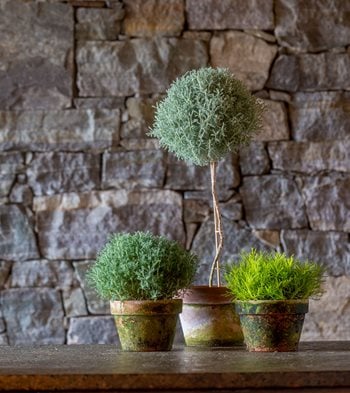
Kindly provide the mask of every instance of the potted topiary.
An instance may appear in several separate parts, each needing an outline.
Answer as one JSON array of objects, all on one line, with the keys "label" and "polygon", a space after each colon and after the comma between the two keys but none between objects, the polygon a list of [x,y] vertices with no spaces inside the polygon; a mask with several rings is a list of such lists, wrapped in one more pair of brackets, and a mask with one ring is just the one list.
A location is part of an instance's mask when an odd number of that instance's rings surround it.
[{"label": "potted topiary", "polygon": [[177,318],[182,308],[182,299],[173,299],[178,291],[189,286],[194,278],[197,265],[197,257],[184,249],[176,242],[161,236],[156,236],[146,232],[138,232],[131,234],[114,234],[100,252],[95,263],[87,273],[88,280],[102,298],[110,300],[111,312],[114,316],[122,349],[128,351],[166,351],[171,350],[174,337]]},{"label": "potted topiary", "polygon": [[277,351],[297,351],[305,314],[308,310],[308,297],[320,295],[325,268],[313,262],[303,262],[279,252],[259,252],[253,249],[249,252],[242,252],[238,263],[230,266],[225,276],[229,290],[235,298],[236,310],[240,316],[245,342],[249,351],[262,351],[266,352]]},{"label": "potted topiary", "polygon": [[[243,83],[235,78],[226,69],[215,69],[210,67],[191,71],[175,81],[168,90],[165,98],[156,105],[154,126],[150,132],[151,136],[158,138],[161,146],[172,152],[180,159],[196,165],[210,165],[211,188],[213,203],[214,231],[216,250],[209,275],[209,287],[201,286],[193,287],[185,293],[183,310],[181,321],[187,345],[214,346],[232,345],[243,340],[237,316],[232,311],[231,301],[227,296],[227,289],[221,285],[220,260],[224,243],[224,238],[216,184],[216,173],[218,161],[249,142],[254,133],[261,128],[261,117],[264,107],[260,100],[251,95]],[[215,272],[217,287],[213,285]]]}]

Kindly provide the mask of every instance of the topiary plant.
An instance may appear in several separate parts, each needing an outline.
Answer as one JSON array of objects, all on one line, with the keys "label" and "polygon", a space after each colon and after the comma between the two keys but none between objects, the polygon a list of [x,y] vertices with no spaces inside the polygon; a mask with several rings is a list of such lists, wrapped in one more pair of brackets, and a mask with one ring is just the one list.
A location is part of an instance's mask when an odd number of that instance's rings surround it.
[{"label": "topiary plant", "polygon": [[156,236],[146,232],[138,232],[131,234],[114,234],[100,252],[95,263],[89,270],[87,274],[87,279],[101,297],[110,300],[148,300],[171,299],[178,291],[187,287],[191,284],[196,271],[198,260],[196,256],[182,248],[178,243],[161,236]]},{"label": "topiary plant", "polygon": [[312,296],[316,296],[322,294],[321,287],[325,270],[324,267],[312,262],[302,262],[296,259],[292,256],[288,256],[283,253],[275,252],[259,252],[253,249],[249,252],[242,252],[239,259],[238,264],[233,264],[229,267],[225,277],[228,287],[235,299],[243,301],[252,300],[285,300],[306,299]]},{"label": "topiary plant", "polygon": [[165,99],[158,103],[156,107],[154,126],[149,135],[159,139],[161,146],[174,153],[178,158],[197,165],[210,165],[214,216],[216,253],[213,261],[209,279],[209,286],[213,285],[213,277],[215,268],[217,273],[217,285],[220,286],[220,258],[224,240],[219,202],[216,187],[216,176],[217,162],[223,158],[227,153],[236,151],[240,147],[248,143],[255,132],[260,129],[262,124],[261,116],[265,107],[260,100],[251,95],[243,83],[235,78],[228,70],[208,68],[190,71],[174,82],[168,90]]}]

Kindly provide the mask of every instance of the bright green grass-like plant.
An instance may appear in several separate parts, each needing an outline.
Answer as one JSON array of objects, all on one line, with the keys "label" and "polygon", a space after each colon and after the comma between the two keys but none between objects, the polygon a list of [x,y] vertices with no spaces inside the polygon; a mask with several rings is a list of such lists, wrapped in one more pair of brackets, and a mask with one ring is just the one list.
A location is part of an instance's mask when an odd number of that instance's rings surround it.
[{"label": "bright green grass-like plant", "polygon": [[156,236],[147,232],[137,232],[132,234],[114,234],[100,252],[95,263],[87,273],[87,279],[101,297],[110,300],[148,300],[171,299],[178,291],[187,287],[192,283],[196,270],[198,261],[195,255],[187,251],[176,242],[161,236]]},{"label": "bright green grass-like plant", "polygon": [[227,286],[235,299],[243,301],[256,300],[281,300],[306,299],[312,296],[319,296],[322,292],[321,288],[325,271],[324,267],[312,262],[302,262],[296,259],[292,256],[288,256],[283,253],[275,252],[260,252],[253,249],[249,252],[242,252],[239,260],[237,264],[231,264],[228,268],[225,278],[227,282]]},{"label": "bright green grass-like plant", "polygon": [[216,268],[217,284],[220,287],[220,259],[223,247],[224,238],[219,204],[216,187],[216,174],[217,164],[227,153],[236,151],[242,146],[247,144],[255,133],[262,128],[262,115],[264,108],[262,101],[253,96],[242,82],[236,78],[226,69],[206,67],[201,69],[189,71],[173,83],[168,90],[165,98],[156,105],[155,120],[150,135],[159,139],[160,145],[176,155],[180,159],[196,165],[210,165],[214,217],[216,254],[213,261],[209,279],[209,286],[213,285],[213,273]]}]

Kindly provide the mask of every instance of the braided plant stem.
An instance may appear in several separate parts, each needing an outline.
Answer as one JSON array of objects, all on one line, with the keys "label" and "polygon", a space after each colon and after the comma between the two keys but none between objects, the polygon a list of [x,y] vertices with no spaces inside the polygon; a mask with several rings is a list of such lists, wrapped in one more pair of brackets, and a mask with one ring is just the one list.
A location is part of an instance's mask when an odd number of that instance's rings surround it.
[{"label": "braided plant stem", "polygon": [[224,238],[223,231],[219,202],[217,193],[216,184],[216,179],[217,161],[210,161],[211,182],[211,186],[213,202],[214,224],[215,230],[215,246],[216,252],[211,268],[209,280],[209,286],[211,287],[213,284],[214,271],[216,270],[217,280],[217,286],[220,287],[220,259],[222,251]]}]

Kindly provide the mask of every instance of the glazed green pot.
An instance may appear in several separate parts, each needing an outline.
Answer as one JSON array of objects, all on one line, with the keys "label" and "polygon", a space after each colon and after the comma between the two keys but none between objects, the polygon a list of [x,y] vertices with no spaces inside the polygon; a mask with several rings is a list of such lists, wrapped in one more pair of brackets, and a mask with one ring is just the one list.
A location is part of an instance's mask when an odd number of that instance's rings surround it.
[{"label": "glazed green pot", "polygon": [[249,351],[272,352],[276,351],[281,352],[297,351],[304,320],[304,317],[308,310],[308,300],[278,300],[274,301],[236,301],[236,310],[239,315],[245,342]]},{"label": "glazed green pot", "polygon": [[127,351],[140,351],[144,352],[151,351],[171,351],[175,334],[177,318],[182,309],[182,299],[169,299],[171,300],[143,301],[115,301],[110,303],[111,313],[113,313],[121,344],[122,350]]},{"label": "glazed green pot", "polygon": [[194,286],[186,291],[182,296],[183,300],[183,310],[180,316],[180,320],[185,340],[186,346],[211,347],[225,347],[239,345],[243,345],[243,336],[238,316],[235,311],[231,296],[229,295],[226,287]]}]

